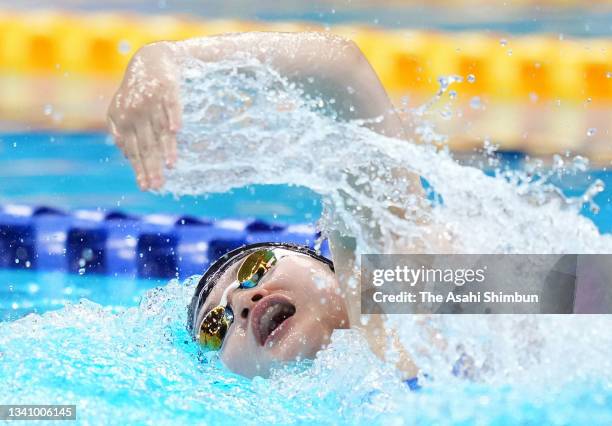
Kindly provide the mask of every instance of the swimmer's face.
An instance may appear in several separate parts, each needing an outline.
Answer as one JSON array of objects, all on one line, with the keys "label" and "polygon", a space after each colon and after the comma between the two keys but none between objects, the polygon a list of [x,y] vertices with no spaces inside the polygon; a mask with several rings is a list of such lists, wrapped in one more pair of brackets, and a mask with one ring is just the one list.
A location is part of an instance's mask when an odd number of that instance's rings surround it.
[{"label": "swimmer's face", "polygon": [[[340,293],[336,277],[329,267],[316,259],[287,250],[279,250],[283,255],[254,288],[232,290],[228,296],[228,302],[234,314],[234,320],[227,332],[220,353],[220,358],[228,368],[237,373],[248,377],[268,375],[272,366],[279,363],[302,359],[312,359],[318,351],[327,345],[334,329],[348,328],[349,324],[345,303]],[[237,271],[244,260],[242,258],[224,272],[209,295],[201,312],[207,312],[218,305],[225,289],[236,280]]]}]

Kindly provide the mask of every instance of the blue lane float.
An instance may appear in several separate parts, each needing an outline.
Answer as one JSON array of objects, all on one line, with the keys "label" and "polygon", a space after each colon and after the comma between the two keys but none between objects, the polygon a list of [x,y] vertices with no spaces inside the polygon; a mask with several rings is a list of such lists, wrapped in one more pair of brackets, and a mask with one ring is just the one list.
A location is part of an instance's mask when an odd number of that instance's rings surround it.
[{"label": "blue lane float", "polygon": [[[211,262],[228,251],[245,244],[266,241],[292,242],[313,247],[319,235],[313,226],[308,224],[288,225],[257,220],[221,220],[215,221],[189,216],[151,215],[139,217],[117,211],[105,212],[82,210],[67,212],[46,206],[0,205],[0,268],[58,271],[80,274],[104,274],[114,276],[129,276],[145,278],[182,278],[201,273]],[[322,255],[330,257],[328,246],[325,241],[321,247]]]}]

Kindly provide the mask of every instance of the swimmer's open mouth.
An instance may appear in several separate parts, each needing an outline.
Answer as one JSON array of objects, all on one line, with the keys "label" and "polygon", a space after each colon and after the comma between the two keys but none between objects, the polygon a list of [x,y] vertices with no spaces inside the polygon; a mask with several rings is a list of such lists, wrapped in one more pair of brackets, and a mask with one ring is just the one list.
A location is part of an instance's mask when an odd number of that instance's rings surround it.
[{"label": "swimmer's open mouth", "polygon": [[269,341],[278,336],[283,329],[286,328],[286,321],[294,315],[296,311],[295,305],[285,296],[277,294],[271,295],[260,300],[254,308],[252,314],[251,323],[253,332],[258,343],[263,346]]}]

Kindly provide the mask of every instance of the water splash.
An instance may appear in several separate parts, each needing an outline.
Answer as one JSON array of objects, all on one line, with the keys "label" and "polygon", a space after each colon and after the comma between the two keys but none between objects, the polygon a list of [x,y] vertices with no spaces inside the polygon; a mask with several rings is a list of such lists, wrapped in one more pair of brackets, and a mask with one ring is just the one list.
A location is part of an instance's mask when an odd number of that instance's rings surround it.
[{"label": "water splash", "polygon": [[[533,423],[610,424],[612,393],[609,380],[610,362],[607,349],[610,345],[610,333],[599,324],[584,317],[579,322],[527,317],[515,322],[498,317],[494,333],[471,325],[469,334],[451,317],[446,317],[446,330],[450,349],[429,357],[415,350],[416,358],[437,375],[421,378],[425,386],[420,392],[409,391],[393,368],[382,362],[370,352],[359,334],[349,330],[338,330],[329,348],[320,352],[315,360],[285,366],[275,371],[271,379],[244,379],[226,370],[215,357],[202,357],[185,329],[186,308],[199,277],[181,284],[173,280],[167,286],[149,291],[137,307],[116,311],[85,300],[42,315],[32,314],[13,322],[0,322],[0,376],[5,392],[0,392],[0,404],[77,404],[77,419],[84,424],[270,424],[354,424],[358,425],[483,423],[488,424]],[[483,371],[480,382],[461,380],[432,363],[461,351],[471,351],[475,364],[512,371],[513,378],[499,382]],[[420,349],[426,339],[416,317],[403,317],[402,329],[408,331],[413,349]],[[548,333],[558,325],[577,331]],[[534,330],[529,340],[521,339],[526,330]],[[577,359],[573,347],[587,353]],[[493,359],[488,349],[494,347],[499,359]],[[548,339],[547,351],[542,351],[544,336]],[[594,340],[600,345],[588,347]]]},{"label": "water splash", "polygon": [[[394,370],[371,354],[359,336],[350,331],[335,333],[332,345],[313,361],[282,367],[269,379],[246,380],[225,370],[215,358],[202,358],[185,330],[186,308],[196,281],[181,285],[175,282],[147,294],[138,307],[116,312],[85,300],[57,311],[0,324],[0,374],[5,392],[0,393],[0,403],[78,403],[82,422],[173,424],[187,422],[237,424],[277,423],[322,424],[541,423],[610,424],[612,399],[611,320],[605,316],[494,316],[490,317],[452,316],[392,316],[388,320],[423,371],[424,390],[410,393]],[[268,67],[250,59],[213,64],[189,61],[183,87],[184,129],[180,135],[178,166],[168,174],[167,190],[180,195],[222,191],[252,183],[278,183],[307,186],[320,193],[326,206],[320,225],[324,231],[338,228],[357,238],[357,252],[390,252],[406,241],[419,240],[426,252],[431,239],[422,223],[439,224],[463,253],[527,253],[610,252],[612,243],[563,196],[552,196],[549,179],[543,179],[545,168],[537,164],[524,175],[501,171],[491,178],[478,169],[458,165],[447,150],[436,147],[435,130],[419,121],[427,112],[417,111],[413,122],[423,129],[415,143],[383,137],[367,129],[368,121],[344,122],[335,121],[328,101],[313,99]],[[426,178],[444,202],[431,205],[406,188],[412,183],[399,170],[403,168]],[[464,380],[451,372],[463,354],[468,354],[472,380]],[[432,344],[431,329],[444,336],[444,345]],[[389,243],[391,234],[404,237],[397,245]],[[406,220],[393,213],[398,209],[408,212]],[[577,159],[577,170],[587,166]]]},{"label": "water splash", "polygon": [[[426,252],[432,248],[430,236],[423,226],[423,222],[436,224],[450,234],[456,246],[463,253],[603,253],[612,250],[612,237],[599,233],[593,223],[568,206],[576,203],[563,197],[544,196],[534,203],[535,196],[552,190],[547,178],[558,173],[562,167],[553,167],[548,177],[540,173],[520,174],[500,173],[494,177],[487,176],[480,169],[458,165],[446,149],[435,149],[431,128],[414,132],[423,139],[410,142],[384,137],[367,129],[368,121],[340,122],[325,113],[327,104],[324,100],[307,98],[298,85],[287,81],[272,69],[253,60],[206,64],[194,60],[188,64],[183,88],[184,128],[180,136],[178,168],[169,172],[166,189],[176,194],[199,194],[226,190],[254,183],[304,185],[320,194],[326,207],[321,223],[324,232],[335,227],[356,237],[359,253],[400,251],[401,243],[418,239]],[[410,189],[410,181],[397,170],[405,170],[425,178],[443,200],[443,205],[424,207],[421,198]],[[439,99],[459,77],[441,79],[442,86],[435,99]],[[596,185],[582,201],[590,200],[602,185]],[[415,110],[415,117],[422,117],[430,106]],[[404,237],[398,244],[390,244],[392,234]],[[397,217],[396,210],[409,212],[407,219]]]},{"label": "water splash", "polygon": [[[384,137],[367,129],[367,121],[340,122],[325,109],[326,100],[308,98],[297,85],[286,80],[272,69],[254,60],[240,60],[213,64],[192,61],[188,63],[183,89],[184,125],[180,138],[178,167],[169,173],[166,189],[176,194],[196,194],[219,191],[254,183],[277,183],[307,186],[321,195],[325,208],[320,224],[323,234],[336,228],[356,238],[358,253],[405,252],[407,247],[428,252],[439,252],[439,241],[432,237],[432,228],[447,239],[455,251],[467,253],[609,253],[612,249],[612,237],[599,233],[592,222],[578,213],[580,208],[602,190],[602,182],[595,182],[580,198],[566,198],[552,182],[555,177],[586,170],[588,163],[583,157],[565,158],[555,157],[551,169],[535,161],[522,170],[498,169],[493,177],[478,169],[458,164],[445,147],[439,147],[444,140],[426,119],[434,104],[442,102],[451,85],[462,81],[460,76],[440,78],[441,88],[432,101],[412,111],[412,123],[416,139],[411,142]],[[608,318],[535,318],[519,316],[504,319],[477,317],[432,317],[432,325],[449,340],[444,348],[424,350],[432,344],[419,328],[406,325],[406,316],[389,318],[390,324],[400,330],[400,335],[407,348],[423,348],[413,354],[425,371],[436,371],[436,381],[456,380],[451,372],[461,354],[469,352],[474,371],[470,374],[485,382],[499,384],[519,380],[523,385],[532,382],[535,373],[546,385],[565,383],[565,377],[612,379],[610,364],[601,355],[600,349],[611,342],[600,337],[611,324]],[[400,170],[406,170],[426,179],[443,201],[427,206]],[[407,211],[405,219],[394,212]],[[582,332],[587,325],[595,334]],[[543,363],[550,374],[541,373]],[[562,355],[567,362],[554,361]],[[566,341],[576,342],[569,349]]]}]

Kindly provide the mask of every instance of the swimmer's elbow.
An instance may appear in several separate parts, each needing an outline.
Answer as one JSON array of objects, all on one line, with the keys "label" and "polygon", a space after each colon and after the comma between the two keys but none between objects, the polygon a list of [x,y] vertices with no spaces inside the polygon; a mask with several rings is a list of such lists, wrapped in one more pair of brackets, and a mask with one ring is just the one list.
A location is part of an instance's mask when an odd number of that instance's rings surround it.
[{"label": "swimmer's elbow", "polygon": [[290,33],[276,33],[276,36],[280,35],[286,38],[287,42],[296,42],[310,55],[316,55],[319,60],[326,60],[329,62],[350,66],[362,63],[365,59],[361,50],[354,41],[341,35],[335,34],[329,32],[307,31],[308,32]]},{"label": "swimmer's elbow", "polygon": [[171,45],[175,42],[163,41],[157,41],[155,42],[149,43],[139,48],[135,53],[133,57],[136,58],[138,57],[143,58],[159,58],[161,53],[167,53],[172,50]]},{"label": "swimmer's elbow", "polygon": [[340,40],[341,50],[342,54],[340,56],[339,60],[343,68],[349,72],[358,74],[361,69],[369,72],[369,63],[359,46],[354,41],[341,36],[337,36]]},{"label": "swimmer's elbow", "polygon": [[337,52],[340,54],[336,57],[346,65],[350,66],[361,65],[365,62],[367,62],[363,53],[357,44],[352,40],[343,36],[335,34],[324,33],[327,38],[328,44],[327,48],[331,49],[331,51]]}]

